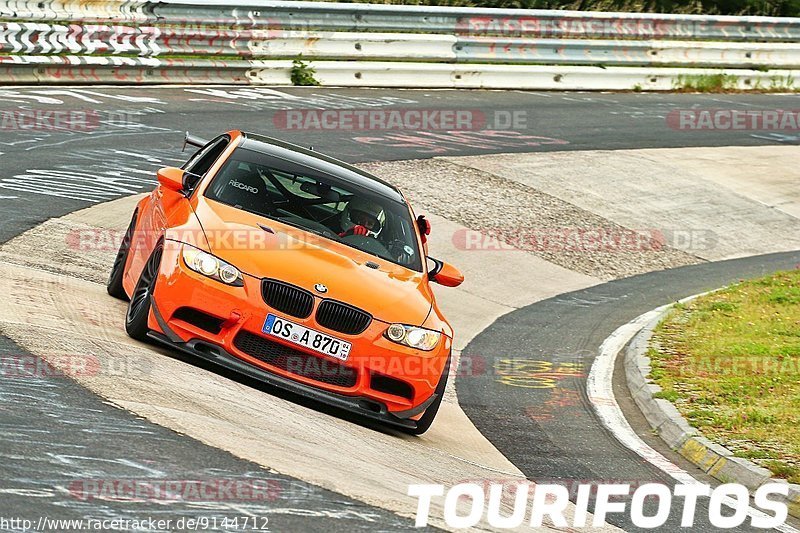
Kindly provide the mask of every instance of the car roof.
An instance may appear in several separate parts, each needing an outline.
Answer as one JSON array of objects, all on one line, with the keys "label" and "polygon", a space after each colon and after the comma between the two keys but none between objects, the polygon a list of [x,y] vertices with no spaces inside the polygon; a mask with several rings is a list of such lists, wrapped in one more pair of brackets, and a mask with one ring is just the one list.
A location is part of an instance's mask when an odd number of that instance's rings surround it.
[{"label": "car roof", "polygon": [[394,185],[345,162],[301,146],[274,138],[253,133],[241,132],[244,138],[241,147],[247,149],[274,156],[330,174],[342,180],[370,190],[380,195],[399,202],[406,203],[402,194]]}]

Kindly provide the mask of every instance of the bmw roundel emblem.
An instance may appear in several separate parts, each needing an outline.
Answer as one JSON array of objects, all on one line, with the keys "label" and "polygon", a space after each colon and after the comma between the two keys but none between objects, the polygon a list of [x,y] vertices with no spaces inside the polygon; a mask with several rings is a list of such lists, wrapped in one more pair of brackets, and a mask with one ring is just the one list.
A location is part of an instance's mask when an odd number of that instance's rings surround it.
[{"label": "bmw roundel emblem", "polygon": [[328,290],[327,286],[323,284],[319,283],[315,284],[314,288],[317,292],[325,294]]}]

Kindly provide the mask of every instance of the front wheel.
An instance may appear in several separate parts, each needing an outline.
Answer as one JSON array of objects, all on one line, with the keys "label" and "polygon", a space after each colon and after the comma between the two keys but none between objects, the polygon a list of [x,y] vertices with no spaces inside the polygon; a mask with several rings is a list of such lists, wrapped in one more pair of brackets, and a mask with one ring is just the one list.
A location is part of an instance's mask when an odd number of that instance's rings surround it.
[{"label": "front wheel", "polygon": [[449,355],[437,386],[434,392],[437,396],[433,403],[428,407],[418,421],[415,428],[404,428],[401,430],[408,434],[417,435],[424,434],[431,426],[437,414],[443,398],[448,378],[451,358]]},{"label": "front wheel", "polygon": [[152,304],[152,297],[159,271],[163,249],[163,244],[159,243],[152,253],[143,270],[131,297],[126,315],[125,328],[128,335],[136,340],[147,341],[149,315]]}]

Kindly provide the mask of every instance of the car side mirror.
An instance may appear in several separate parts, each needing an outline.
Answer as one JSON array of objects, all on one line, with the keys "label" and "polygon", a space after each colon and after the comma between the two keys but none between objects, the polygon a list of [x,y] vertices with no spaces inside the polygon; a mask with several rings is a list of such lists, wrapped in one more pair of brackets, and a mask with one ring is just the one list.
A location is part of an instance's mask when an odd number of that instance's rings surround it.
[{"label": "car side mirror", "polygon": [[166,189],[178,192],[182,192],[184,189],[184,172],[182,169],[171,167],[166,167],[158,170],[157,174],[158,182]]},{"label": "car side mirror", "polygon": [[182,189],[187,196],[188,197],[203,177],[203,176],[188,171],[184,171],[183,176],[183,185]]},{"label": "car side mirror", "polygon": [[428,278],[432,281],[447,287],[455,287],[460,285],[464,280],[463,274],[455,267],[443,261],[430,257],[427,258],[433,263],[433,268],[428,273]]}]

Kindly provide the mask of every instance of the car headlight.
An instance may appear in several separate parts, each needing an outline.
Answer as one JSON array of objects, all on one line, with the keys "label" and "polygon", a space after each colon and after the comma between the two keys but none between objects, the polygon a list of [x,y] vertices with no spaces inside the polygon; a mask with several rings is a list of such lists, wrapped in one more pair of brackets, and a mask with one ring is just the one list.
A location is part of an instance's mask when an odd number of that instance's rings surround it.
[{"label": "car headlight", "polygon": [[244,285],[242,273],[235,267],[212,255],[190,246],[184,245],[182,252],[182,256],[185,263],[190,269],[203,275],[229,285],[240,287]]},{"label": "car headlight", "polygon": [[386,330],[385,335],[390,341],[425,351],[431,351],[437,344],[441,336],[440,332],[414,326],[399,324],[392,324]]}]

